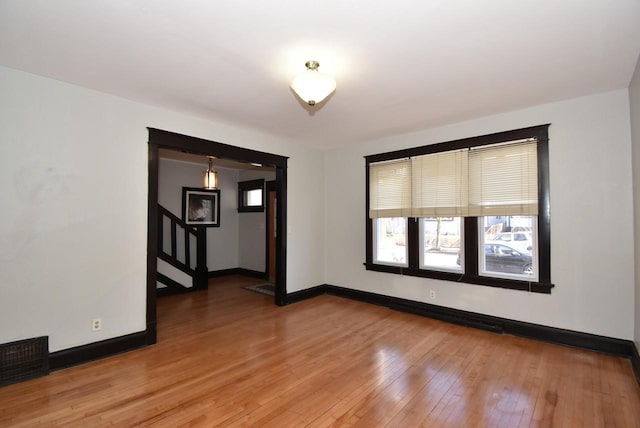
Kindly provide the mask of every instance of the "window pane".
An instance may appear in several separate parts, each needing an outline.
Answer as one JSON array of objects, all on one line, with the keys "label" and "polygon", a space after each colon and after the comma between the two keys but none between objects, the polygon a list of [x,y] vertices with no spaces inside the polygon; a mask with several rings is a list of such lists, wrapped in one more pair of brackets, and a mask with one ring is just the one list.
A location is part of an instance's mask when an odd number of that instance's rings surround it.
[{"label": "window pane", "polygon": [[245,192],[246,204],[246,206],[262,206],[262,189],[252,189],[254,190],[249,190]]},{"label": "window pane", "polygon": [[538,277],[537,244],[537,216],[487,216],[479,218],[480,236],[479,248],[480,252],[480,274],[484,276],[502,277],[523,280],[537,281]]},{"label": "window pane", "polygon": [[428,217],[419,219],[420,236],[421,240],[420,245],[420,268],[443,271],[463,272],[463,267],[464,263],[461,259],[462,251],[462,217]]},{"label": "window pane", "polygon": [[407,266],[407,238],[407,218],[397,218],[380,218],[373,220],[374,234],[374,262],[378,263],[405,266]]}]

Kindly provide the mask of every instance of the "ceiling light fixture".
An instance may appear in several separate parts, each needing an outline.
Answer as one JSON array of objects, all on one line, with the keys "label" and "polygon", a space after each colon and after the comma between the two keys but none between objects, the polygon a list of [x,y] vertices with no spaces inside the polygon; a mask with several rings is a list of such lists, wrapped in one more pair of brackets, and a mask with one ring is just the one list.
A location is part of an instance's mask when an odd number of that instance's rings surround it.
[{"label": "ceiling light fixture", "polygon": [[203,173],[203,187],[206,189],[217,189],[218,183],[218,173],[213,169],[212,160],[215,158],[210,156],[209,158],[208,167]]},{"label": "ceiling light fixture", "polygon": [[336,89],[336,81],[331,77],[318,71],[319,62],[312,60],[305,63],[307,70],[294,78],[290,83],[291,89],[306,103],[311,106],[321,102]]}]

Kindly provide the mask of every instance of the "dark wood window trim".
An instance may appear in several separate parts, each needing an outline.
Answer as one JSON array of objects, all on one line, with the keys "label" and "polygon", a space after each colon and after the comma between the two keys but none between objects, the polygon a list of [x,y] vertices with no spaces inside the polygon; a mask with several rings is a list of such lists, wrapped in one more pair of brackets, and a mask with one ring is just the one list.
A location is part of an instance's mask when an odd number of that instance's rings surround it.
[{"label": "dark wood window trim", "polygon": [[[264,212],[265,206],[265,179],[258,179],[246,181],[238,182],[238,205],[237,210],[240,214],[240,212]],[[259,189],[263,190],[262,191],[262,200],[261,205],[257,206],[252,206],[246,205],[246,192]]]},{"label": "dark wood window trim", "polygon": [[[554,286],[551,282],[550,265],[550,208],[548,130],[550,123],[537,126],[412,148],[366,156],[365,180],[366,186],[366,260],[364,264],[367,270],[473,284],[543,293],[550,293]],[[464,219],[464,244],[465,274],[436,271],[419,268],[418,228],[416,219],[410,218],[407,225],[408,267],[399,267],[373,263],[373,221],[369,217],[369,165],[373,163],[417,156],[518,140],[527,138],[537,138],[538,174],[538,204],[539,208],[538,223],[538,282],[533,282],[482,276],[478,272],[478,226],[477,217],[468,217]]]}]

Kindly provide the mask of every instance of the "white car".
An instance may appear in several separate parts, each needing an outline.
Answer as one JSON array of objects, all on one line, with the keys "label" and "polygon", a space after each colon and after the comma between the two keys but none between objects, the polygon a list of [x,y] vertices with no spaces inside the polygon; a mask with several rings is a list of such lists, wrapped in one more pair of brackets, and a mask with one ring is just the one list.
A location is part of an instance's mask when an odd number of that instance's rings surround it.
[{"label": "white car", "polygon": [[504,232],[500,233],[493,238],[492,241],[506,244],[515,249],[522,252],[529,253],[531,252],[533,243],[531,233],[532,232],[520,231],[518,232]]}]

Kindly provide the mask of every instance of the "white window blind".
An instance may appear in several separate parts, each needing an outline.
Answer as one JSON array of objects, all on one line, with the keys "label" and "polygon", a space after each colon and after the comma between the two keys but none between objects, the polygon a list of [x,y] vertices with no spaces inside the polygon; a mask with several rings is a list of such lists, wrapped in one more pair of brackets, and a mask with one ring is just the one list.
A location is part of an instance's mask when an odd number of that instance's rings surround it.
[{"label": "white window blind", "polygon": [[413,204],[412,217],[448,216],[466,216],[468,212],[468,149],[430,154],[412,158],[412,172]]},{"label": "white window blind", "polygon": [[469,153],[469,216],[506,215],[538,215],[537,141],[525,141],[472,148]]},{"label": "white window blind", "polygon": [[411,163],[409,159],[402,159],[393,161],[377,163],[373,163],[369,165],[369,202],[370,206],[369,215],[371,219],[389,217],[410,217],[412,205],[411,198]]}]

